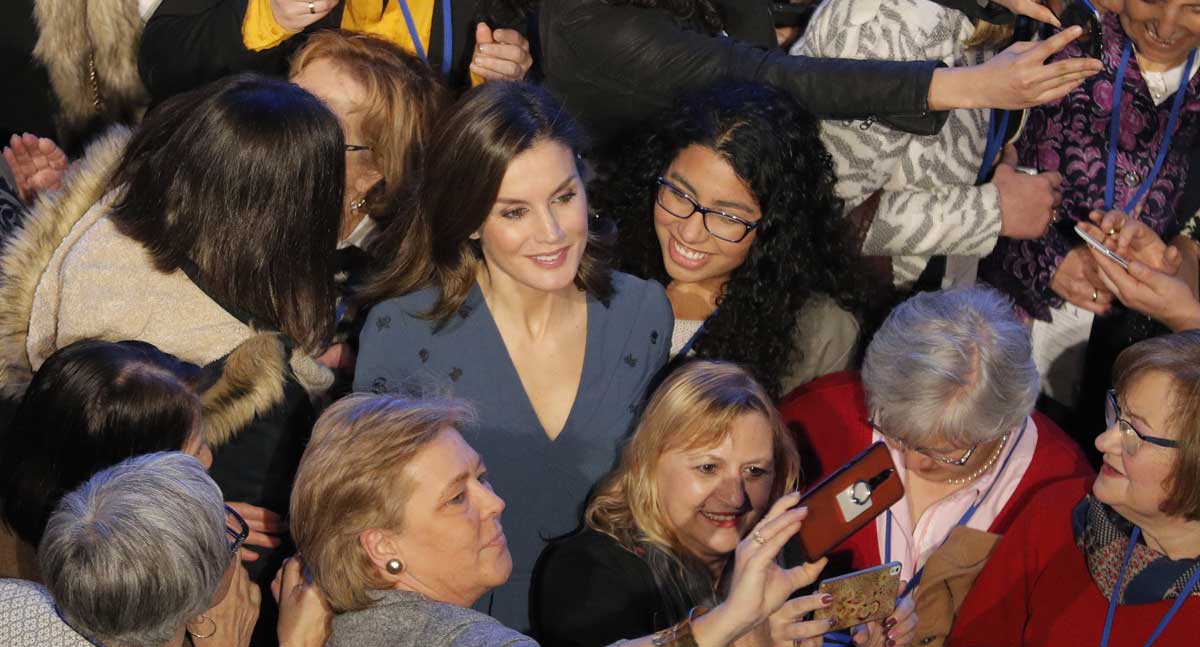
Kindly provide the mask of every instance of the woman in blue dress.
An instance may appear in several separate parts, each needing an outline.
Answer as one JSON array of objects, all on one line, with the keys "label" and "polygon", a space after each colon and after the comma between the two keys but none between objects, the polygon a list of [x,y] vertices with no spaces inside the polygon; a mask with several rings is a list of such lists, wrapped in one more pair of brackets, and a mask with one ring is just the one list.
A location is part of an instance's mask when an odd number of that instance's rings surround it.
[{"label": "woman in blue dress", "polygon": [[366,287],[365,299],[377,301],[362,332],[354,387],[356,391],[446,393],[474,402],[478,417],[468,439],[485,460],[494,489],[509,503],[503,517],[514,564],[512,578],[475,606],[518,630],[528,627],[527,598],[531,571],[546,539],[575,529],[591,486],[615,464],[618,444],[626,436],[649,381],[666,362],[674,323],[663,286],[609,270],[598,220],[589,221],[576,126],[558,103],[542,90],[523,83],[489,83],[468,92],[439,126],[428,154],[426,182],[411,213],[395,220],[407,224],[384,233],[397,251],[391,265]]}]

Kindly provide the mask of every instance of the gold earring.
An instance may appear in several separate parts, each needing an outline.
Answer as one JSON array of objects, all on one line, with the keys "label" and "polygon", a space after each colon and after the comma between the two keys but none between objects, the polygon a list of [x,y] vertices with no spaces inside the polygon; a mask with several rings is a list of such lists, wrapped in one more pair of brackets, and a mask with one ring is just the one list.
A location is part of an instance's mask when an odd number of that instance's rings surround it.
[{"label": "gold earring", "polygon": [[386,564],[386,569],[389,573],[394,575],[399,573],[403,570],[403,566],[400,560],[396,559],[390,559]]},{"label": "gold earring", "polygon": [[199,617],[204,621],[212,625],[212,630],[205,634],[200,634],[195,632],[189,627],[186,628],[188,634],[189,634],[194,638],[203,639],[211,637],[217,633],[217,626],[214,620],[209,616],[201,614]]}]

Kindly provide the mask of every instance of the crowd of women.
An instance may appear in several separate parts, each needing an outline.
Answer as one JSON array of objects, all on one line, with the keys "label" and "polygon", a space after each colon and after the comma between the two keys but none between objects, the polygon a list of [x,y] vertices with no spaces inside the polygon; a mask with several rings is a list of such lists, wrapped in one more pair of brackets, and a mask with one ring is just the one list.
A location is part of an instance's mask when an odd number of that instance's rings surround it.
[{"label": "crowd of women", "polygon": [[[1200,628],[1200,187],[1199,3],[1194,0],[1054,1],[828,0],[807,8],[758,0],[32,0],[0,9],[10,62],[0,132],[11,133],[0,169],[0,619],[0,644],[125,647],[488,646],[862,647],[1191,644]],[[792,540],[810,520],[800,495],[873,446],[885,448],[904,491],[897,501],[816,561]],[[821,613],[845,601],[816,587],[820,580],[894,562],[902,582],[892,611],[842,630]],[[1058,20],[1084,11],[1083,27]]]}]

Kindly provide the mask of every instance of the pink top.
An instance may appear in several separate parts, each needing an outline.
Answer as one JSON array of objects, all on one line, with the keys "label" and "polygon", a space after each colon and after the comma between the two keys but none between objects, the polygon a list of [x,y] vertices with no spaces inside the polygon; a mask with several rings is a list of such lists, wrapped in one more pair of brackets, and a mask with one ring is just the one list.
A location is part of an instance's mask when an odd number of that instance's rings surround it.
[{"label": "pink top", "polygon": [[[891,509],[892,536],[891,559],[902,564],[901,579],[908,581],[942,543],[971,505],[982,496],[995,481],[994,487],[966,525],[971,528],[987,532],[1017,488],[1032,461],[1038,437],[1037,425],[1030,416],[1024,432],[1016,443],[1009,442],[997,461],[997,465],[1005,465],[1003,470],[995,469],[956,492],[929,506],[914,526],[907,502],[907,496],[902,497]],[[876,518],[876,529],[880,553],[880,563],[887,563],[886,533],[889,515],[883,514]],[[907,473],[904,454],[888,444],[890,454],[903,484],[907,487]],[[883,442],[886,438],[876,431],[872,435],[872,442]],[[1018,438],[1019,429],[1009,438]]]}]

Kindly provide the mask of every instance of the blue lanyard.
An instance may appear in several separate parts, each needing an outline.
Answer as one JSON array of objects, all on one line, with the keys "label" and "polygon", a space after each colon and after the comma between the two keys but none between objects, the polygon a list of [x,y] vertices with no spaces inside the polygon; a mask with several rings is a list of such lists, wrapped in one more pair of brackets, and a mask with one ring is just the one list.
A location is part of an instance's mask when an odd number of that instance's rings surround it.
[{"label": "blue lanyard", "polygon": [[[985,491],[965,512],[955,526],[967,525],[983,501],[987,499],[1014,454],[1019,443],[1027,427],[1029,418],[1027,417],[1008,454],[998,468],[996,476]],[[885,542],[885,552],[884,563],[891,563],[891,551],[893,516],[889,507],[886,513]],[[924,565],[912,577],[900,597],[908,595],[919,583],[923,575]]]},{"label": "blue lanyard", "polygon": [[[1117,580],[1110,597],[1108,610],[1101,640],[1100,647],[1107,647],[1109,642],[1120,590],[1124,581],[1126,570],[1138,541],[1141,531],[1139,527],[1135,527],[1130,537],[1129,544],[1122,563]],[[1198,568],[1188,581],[1169,610],[1164,616],[1143,647],[1150,647],[1162,633],[1178,611],[1200,582],[1200,568]]]},{"label": "blue lanyard", "polygon": [[[1104,205],[1105,210],[1113,209],[1117,150],[1119,142],[1119,131],[1123,82],[1132,52],[1132,41],[1127,40],[1116,72],[1112,97],[1112,110],[1110,122]],[[1193,49],[1189,54],[1180,82],[1174,97],[1166,129],[1159,147],[1152,170],[1134,196],[1128,200],[1123,209],[1128,214],[1142,198],[1156,179],[1160,171],[1170,144],[1190,79],[1190,73],[1197,51]]]},{"label": "blue lanyard", "polygon": [[[452,20],[450,0],[442,0],[443,28],[443,57],[441,70],[444,75],[449,75],[453,51],[453,41]],[[428,60],[427,55],[406,0],[397,0],[401,9],[415,47],[416,53],[422,60]]]},{"label": "blue lanyard", "polygon": [[987,137],[982,164],[977,174],[976,185],[981,185],[985,183],[994,161],[1004,143],[1011,111],[995,109],[990,112]]}]

